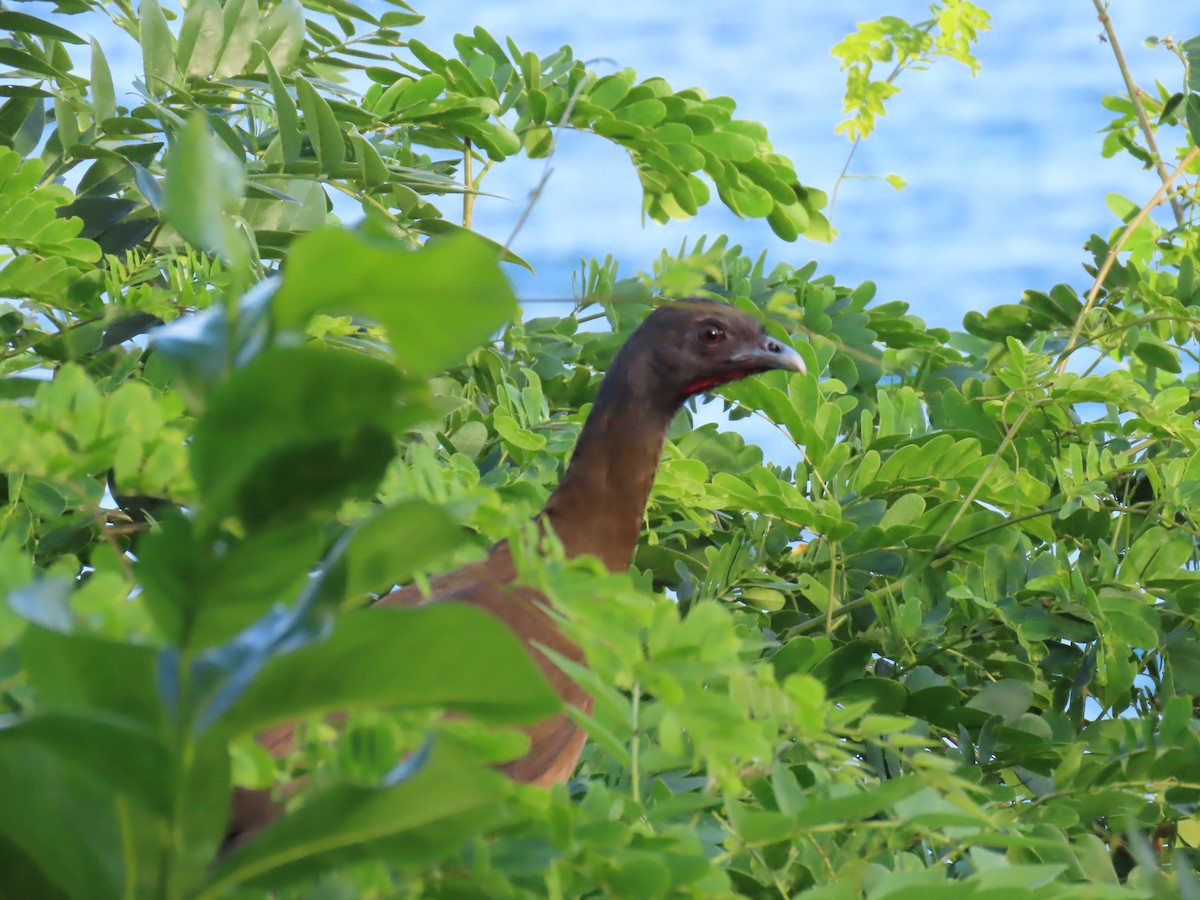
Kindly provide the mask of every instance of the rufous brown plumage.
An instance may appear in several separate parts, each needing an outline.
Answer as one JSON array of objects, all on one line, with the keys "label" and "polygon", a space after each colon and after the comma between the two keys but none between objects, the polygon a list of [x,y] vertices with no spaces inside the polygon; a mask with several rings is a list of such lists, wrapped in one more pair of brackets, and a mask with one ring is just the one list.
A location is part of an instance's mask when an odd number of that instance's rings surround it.
[{"label": "rufous brown plumage", "polygon": [[[797,351],[768,336],[759,320],[718,301],[693,299],[665,304],[652,311],[621,347],[602,383],[567,471],[538,518],[558,536],[568,557],[593,554],[611,571],[625,571],[632,562],[647,501],[668,428],[685,399],[717,386],[772,369],[805,371]],[[395,606],[416,606],[448,600],[464,601],[494,614],[520,638],[564,702],[589,715],[592,698],[537,648],[541,645],[575,662],[583,663],[580,650],[564,635],[545,608],[546,598],[534,589],[513,585],[516,573],[507,541],[493,545],[486,559],[430,580],[428,594],[411,585],[382,597],[377,603]],[[566,713],[559,713],[527,729],[532,744],[527,754],[503,768],[516,781],[545,785],[565,781],[573,773],[587,736]],[[235,795],[229,836],[235,840],[260,828],[281,813],[281,804],[264,792],[238,790]],[[279,754],[291,745],[292,727],[284,726],[260,736],[260,743]]]}]

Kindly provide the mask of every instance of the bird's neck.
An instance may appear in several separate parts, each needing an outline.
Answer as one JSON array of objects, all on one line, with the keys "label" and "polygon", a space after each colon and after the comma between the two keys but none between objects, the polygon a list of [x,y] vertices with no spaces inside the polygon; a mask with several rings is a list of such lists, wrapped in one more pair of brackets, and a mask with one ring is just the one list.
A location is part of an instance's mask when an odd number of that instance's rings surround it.
[{"label": "bird's neck", "polygon": [[612,571],[624,571],[630,565],[640,532],[643,516],[668,429],[679,402],[647,395],[637,374],[614,368],[605,380],[579,438],[569,468],[544,510],[569,557],[594,554]]}]

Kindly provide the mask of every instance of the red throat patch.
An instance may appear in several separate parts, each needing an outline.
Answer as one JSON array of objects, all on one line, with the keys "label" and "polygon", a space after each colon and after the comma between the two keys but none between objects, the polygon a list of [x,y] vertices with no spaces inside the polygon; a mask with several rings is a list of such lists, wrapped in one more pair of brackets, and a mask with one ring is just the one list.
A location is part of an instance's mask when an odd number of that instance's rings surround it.
[{"label": "red throat patch", "polygon": [[745,378],[758,370],[742,369],[711,376],[696,380],[685,387],[683,394],[685,398],[694,396],[715,387]]}]

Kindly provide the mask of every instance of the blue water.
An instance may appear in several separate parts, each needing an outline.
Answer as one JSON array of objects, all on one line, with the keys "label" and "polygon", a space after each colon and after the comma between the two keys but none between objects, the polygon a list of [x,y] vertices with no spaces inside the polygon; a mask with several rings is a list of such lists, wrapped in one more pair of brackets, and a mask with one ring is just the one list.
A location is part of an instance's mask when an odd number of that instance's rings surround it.
[{"label": "blue water", "polygon": [[[904,74],[874,135],[859,148],[851,171],[862,175],[901,174],[909,186],[898,192],[882,180],[855,179],[842,184],[833,221],[840,235],[832,245],[778,241],[764,221],[742,221],[715,204],[695,219],[663,226],[641,222],[638,181],[623,152],[596,136],[565,133],[552,164],[555,173],[513,248],[536,266],[536,278],[513,273],[523,296],[531,299],[570,296],[569,274],[581,258],[614,253],[626,272],[647,268],[660,251],[701,235],[728,233],[754,253],[767,248],[771,259],[799,265],[814,258],[841,283],[877,282],[879,300],[905,299],[929,323],[958,328],[964,313],[1018,300],[1023,290],[1066,282],[1086,290],[1082,245],[1093,231],[1106,235],[1119,224],[1104,204],[1107,193],[1122,193],[1141,205],[1159,187],[1158,177],[1128,158],[1101,159],[1099,130],[1111,119],[1100,98],[1125,90],[1091,1],[991,0],[992,26],[977,46],[982,68],[977,78],[955,62]],[[740,4],[643,0],[636,4],[476,2],[441,0],[416,6],[428,19],[411,33],[436,49],[452,53],[452,35],[479,25],[542,55],[566,43],[582,58],[607,57],[618,67],[736,98],[740,116],[767,124],[776,150],[792,158],[803,182],[831,191],[851,145],[833,129],[840,120],[843,78],[828,49],[859,22],[892,13],[918,22],[927,12],[926,3],[909,0],[846,0],[836,3],[754,0]],[[1137,83],[1152,89],[1156,78],[1175,91],[1182,85],[1182,66],[1168,50],[1146,50],[1141,40],[1151,33],[1185,39],[1200,33],[1200,7],[1192,0],[1113,0],[1110,12]],[[516,159],[492,172],[483,187],[509,199],[478,201],[475,225],[500,241],[507,237],[543,167]],[[1167,154],[1181,140],[1163,136],[1161,146]]]},{"label": "blue water", "polygon": [[[1120,224],[1104,203],[1114,191],[1141,205],[1160,186],[1157,176],[1126,156],[1102,159],[1100,129],[1111,120],[1100,99],[1125,89],[1090,0],[989,0],[992,26],[976,48],[982,67],[977,76],[949,61],[903,75],[873,136],[859,147],[850,172],[857,175],[901,174],[909,186],[898,192],[876,177],[843,182],[833,220],[840,236],[831,244],[781,242],[762,220],[741,221],[715,202],[694,219],[662,226],[642,221],[640,187],[625,152],[597,136],[563,132],[550,179],[513,248],[536,267],[533,277],[515,266],[510,273],[531,315],[549,312],[537,302],[570,297],[579,260],[614,254],[625,274],[648,269],[660,253],[703,235],[729,234],[753,255],[767,249],[771,260],[800,265],[814,259],[841,284],[877,283],[877,301],[904,300],[929,324],[958,328],[964,313],[1018,300],[1023,290],[1067,282],[1083,293],[1089,286],[1082,245],[1093,232],[1107,235]],[[766,123],[776,150],[792,159],[803,182],[831,192],[851,146],[833,130],[841,119],[842,75],[829,49],[860,22],[893,13],[916,23],[928,13],[919,0],[848,0],[813,4],[794,0],[746,0],[734,10],[728,2],[651,0],[630,4],[410,0],[428,19],[409,34],[449,56],[455,32],[470,32],[476,24],[543,56],[566,44],[602,72],[625,68],[737,99],[739,116]],[[1184,40],[1200,33],[1200,6],[1193,0],[1111,0],[1110,12],[1136,82],[1150,90],[1158,80],[1174,92],[1182,85],[1183,67],[1169,51],[1146,49],[1141,40],[1152,34]],[[479,198],[474,226],[502,242],[508,237],[543,171],[543,162],[514,157],[490,173],[482,188],[501,199]],[[93,21],[119,83],[129,84],[141,68],[136,46],[108,23]],[[800,453],[767,424],[751,418],[735,426],[779,464],[794,465]],[[1182,139],[1163,132],[1159,144],[1169,158]],[[335,195],[335,208],[348,222],[359,214]],[[699,421],[719,420],[717,403],[705,405]],[[85,33],[79,18],[68,24]],[[456,202],[442,204],[451,216]]]},{"label": "blue water", "polygon": [[[716,201],[694,219],[662,226],[642,220],[639,183],[625,153],[599,136],[562,132],[552,176],[513,248],[536,267],[536,277],[514,267],[511,275],[525,301],[572,296],[571,273],[582,259],[613,253],[626,273],[648,269],[657,254],[703,235],[729,234],[753,255],[768,249],[771,260],[800,265],[813,258],[842,284],[876,281],[879,301],[902,299],[931,324],[958,328],[964,313],[1018,300],[1023,290],[1065,282],[1086,290],[1082,245],[1094,231],[1107,236],[1119,223],[1105,206],[1106,194],[1118,192],[1140,205],[1158,189],[1158,177],[1128,157],[1100,158],[1101,130],[1111,118],[1099,101],[1125,89],[1090,0],[991,0],[982,4],[994,17],[976,50],[983,67],[976,78],[955,62],[903,74],[874,135],[860,146],[850,172],[857,175],[901,174],[909,186],[898,192],[876,177],[843,182],[833,220],[840,236],[832,244],[784,243],[761,220],[741,221]],[[831,193],[851,145],[833,130],[841,118],[842,74],[828,49],[862,21],[893,13],[917,23],[928,13],[922,0],[846,0],[818,3],[789,0],[747,0],[736,8],[716,0],[642,0],[635,4],[410,0],[427,19],[408,34],[450,55],[453,35],[481,24],[499,39],[510,35],[522,49],[546,55],[566,43],[601,72],[632,66],[642,77],[663,76],[676,88],[695,86],[737,99],[739,116],[767,124],[776,150],[792,159],[803,182]],[[1112,0],[1110,12],[1136,81],[1149,89],[1159,80],[1173,91],[1182,86],[1183,68],[1171,52],[1142,46],[1146,35],[1172,35],[1181,41],[1200,33],[1200,6],[1192,0]],[[500,241],[507,238],[543,171],[543,163],[518,157],[495,168],[482,187],[503,199],[479,198],[474,226]],[[119,83],[129,84],[141,69],[136,46],[107,22],[92,19]],[[1181,140],[1164,133],[1159,142],[1167,156]],[[70,16],[65,23],[85,34],[84,18]],[[388,9],[381,0],[360,0],[369,8]],[[74,52],[86,72],[87,50]],[[454,216],[455,200],[442,206]]]}]

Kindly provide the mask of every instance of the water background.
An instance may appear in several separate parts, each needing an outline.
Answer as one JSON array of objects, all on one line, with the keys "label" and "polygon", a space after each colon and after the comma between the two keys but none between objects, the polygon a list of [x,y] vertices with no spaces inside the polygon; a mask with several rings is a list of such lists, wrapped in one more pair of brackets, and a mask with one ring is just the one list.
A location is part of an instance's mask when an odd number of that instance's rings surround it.
[{"label": "water background", "polygon": [[[831,244],[780,241],[763,220],[740,220],[715,200],[694,219],[661,226],[642,218],[639,183],[625,151],[595,135],[561,131],[549,182],[512,248],[535,266],[536,276],[514,266],[510,273],[525,301],[571,297],[571,275],[582,259],[614,254],[626,274],[649,268],[654,257],[704,235],[728,234],[754,255],[766,249],[771,260],[800,265],[814,259],[843,285],[875,281],[880,301],[903,299],[930,324],[959,328],[963,313],[1019,300],[1022,290],[1065,282],[1086,290],[1082,245],[1094,231],[1107,236],[1120,223],[1104,204],[1107,194],[1120,193],[1141,206],[1159,186],[1158,176],[1127,156],[1100,158],[1101,131],[1112,118],[1100,100],[1125,88],[1091,0],[989,0],[992,25],[975,49],[983,67],[976,78],[961,64],[946,62],[902,74],[874,134],[859,147],[850,171],[857,176],[901,175],[909,185],[898,192],[880,178],[855,178],[842,183],[833,220],[840,236]],[[860,22],[894,14],[916,23],[929,14],[922,0],[748,0],[736,6],[715,0],[641,0],[635,3],[523,0],[409,0],[427,20],[405,33],[451,56],[454,34],[481,25],[502,42],[510,35],[522,50],[545,56],[565,43],[602,74],[622,68],[737,100],[737,116],[765,123],[776,151],[791,158],[803,182],[831,193],[852,145],[834,130],[840,120],[844,77],[829,50]],[[1175,92],[1183,85],[1183,66],[1170,51],[1143,46],[1146,35],[1171,35],[1181,42],[1200,33],[1200,5],[1193,0],[1111,0],[1110,13],[1136,83],[1152,91],[1159,81]],[[543,172],[543,162],[514,157],[493,169],[482,188],[500,198],[480,197],[476,205],[474,227],[501,241],[507,239]],[[60,18],[66,26],[102,41],[119,89],[140,76],[141,58],[133,41],[104,19],[92,15]],[[1169,160],[1182,137],[1161,133],[1160,145]],[[359,213],[335,194],[335,209],[349,222]],[[87,72],[88,49],[69,47],[82,71]],[[391,8],[380,0],[359,0],[365,8],[381,13]],[[34,2],[30,11],[53,16],[49,3]],[[454,217],[457,203],[449,198],[442,207]]]},{"label": "water background", "polygon": [[[842,284],[876,281],[879,300],[903,299],[931,324],[960,327],[963,313],[1017,300],[1025,288],[1045,289],[1061,281],[1086,290],[1082,245],[1093,231],[1106,235],[1119,224],[1104,204],[1107,193],[1120,192],[1140,205],[1159,187],[1158,177],[1127,157],[1102,160],[1100,131],[1112,118],[1100,99],[1125,89],[1091,0],[993,0],[982,4],[994,17],[976,50],[983,67],[977,77],[955,62],[903,74],[874,135],[859,147],[851,172],[876,175],[900,174],[909,186],[898,192],[879,179],[844,182],[833,219],[840,236],[832,245],[779,241],[764,220],[741,221],[715,202],[692,220],[661,226],[641,219],[639,185],[625,152],[592,135],[565,133],[553,162],[554,174],[513,248],[535,265],[536,278],[513,273],[522,295],[529,299],[570,296],[569,274],[582,258],[614,253],[626,272],[647,268],[660,251],[701,235],[729,234],[751,252],[796,265],[815,259]],[[642,77],[663,76],[677,89],[693,85],[738,100],[738,116],[766,124],[776,150],[792,159],[803,182],[831,192],[851,145],[833,130],[840,120],[844,78],[829,49],[859,22],[893,13],[916,23],[928,14],[927,4],[913,0],[844,0],[832,3],[760,0],[741,2],[642,0],[635,4],[504,2],[488,4],[443,0],[416,6],[428,19],[411,33],[432,47],[451,54],[453,34],[479,25],[542,55],[568,43],[580,59],[607,58],[600,72],[632,66]],[[1183,67],[1170,52],[1144,48],[1143,37],[1170,34],[1181,41],[1200,33],[1200,5],[1191,0],[1113,0],[1110,13],[1136,82],[1150,89],[1158,79],[1174,91],[1182,87]],[[501,240],[507,237],[543,167],[523,159],[507,162],[490,174],[483,188],[510,199],[478,201],[475,226]],[[1180,139],[1160,141],[1166,155]]]},{"label": "water background", "polygon": [[[561,132],[552,175],[512,248],[535,266],[536,275],[512,266],[509,272],[530,316],[561,310],[544,302],[573,296],[572,274],[583,260],[613,254],[626,274],[648,269],[658,255],[704,235],[728,234],[753,255],[798,266],[812,260],[846,286],[875,281],[878,301],[904,300],[929,324],[958,329],[965,312],[1018,301],[1022,292],[1068,282],[1082,294],[1090,285],[1082,245],[1093,232],[1107,236],[1121,224],[1104,202],[1114,192],[1142,205],[1158,189],[1158,176],[1127,156],[1101,158],[1102,129],[1113,119],[1100,100],[1125,91],[1122,79],[1091,0],[991,0],[982,4],[994,18],[975,50],[983,66],[977,77],[955,62],[904,73],[875,132],[857,151],[850,173],[861,176],[901,175],[909,185],[899,192],[877,177],[844,181],[832,220],[840,235],[832,244],[780,241],[763,220],[740,220],[715,201],[692,219],[663,226],[642,219],[639,182],[625,152],[597,135]],[[451,56],[454,34],[480,26],[544,57],[565,43],[603,74],[630,66],[642,77],[662,76],[677,89],[692,86],[737,100],[739,116],[766,124],[776,151],[792,159],[803,183],[831,192],[852,145],[834,130],[841,117],[844,77],[829,50],[860,22],[894,14],[919,23],[929,12],[920,0],[749,0],[737,5],[711,0],[641,0],[631,3],[410,0],[427,19],[407,34]],[[1143,46],[1147,35],[1171,35],[1180,42],[1200,33],[1200,5],[1193,0],[1111,0],[1110,14],[1136,83],[1153,92],[1158,81],[1174,92],[1183,85],[1183,66],[1170,51]],[[502,242],[508,237],[544,171],[544,162],[515,157],[496,167],[487,178],[475,209],[475,228]],[[105,48],[119,89],[141,75],[137,46],[110,23],[91,17],[63,17],[65,25],[84,35],[90,25]],[[749,418],[733,426],[779,464],[794,465],[800,452],[763,421]],[[1164,129],[1158,140],[1169,162],[1182,138]],[[334,209],[349,223],[362,214],[337,194]],[[723,421],[717,403],[702,406],[697,421]],[[386,11],[382,0],[360,0],[367,9]],[[70,48],[86,73],[87,50]],[[442,207],[453,218],[457,201],[449,199]],[[32,3],[38,13],[49,14],[50,4]]]}]

